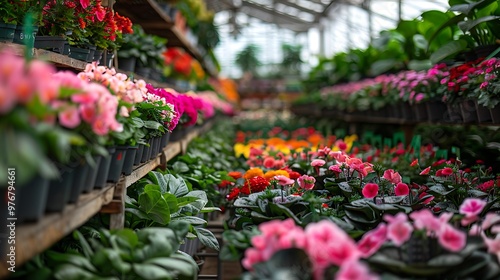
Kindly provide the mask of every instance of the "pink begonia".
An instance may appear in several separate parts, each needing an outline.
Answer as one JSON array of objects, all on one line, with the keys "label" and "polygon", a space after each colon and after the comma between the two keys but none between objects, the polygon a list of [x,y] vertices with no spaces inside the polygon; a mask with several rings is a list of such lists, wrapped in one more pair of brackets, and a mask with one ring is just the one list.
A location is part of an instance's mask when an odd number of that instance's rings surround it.
[{"label": "pink begonia", "polygon": [[500,215],[499,215],[495,213],[487,213],[483,222],[481,226],[483,230],[486,230],[490,228],[491,226],[500,222]]},{"label": "pink begonia", "polygon": [[81,122],[78,110],[79,109],[74,106],[68,106],[62,110],[58,115],[59,119],[61,125],[67,128],[73,128],[77,127],[80,123]]},{"label": "pink begonia", "polygon": [[299,187],[306,190],[310,190],[314,188],[316,180],[313,176],[303,175],[297,179],[297,180]]},{"label": "pink begonia", "polygon": [[338,152],[331,152],[330,155],[332,157],[338,162],[336,163],[342,163],[346,161],[347,157],[343,152],[336,151]]},{"label": "pink begonia", "polygon": [[412,212],[409,216],[413,220],[414,224],[414,227],[419,230],[425,229],[426,230],[430,233],[431,232],[437,232],[440,228],[442,224],[440,220],[428,209],[426,208],[420,209],[422,210]]},{"label": "pink begonia", "polygon": [[252,270],[253,265],[260,262],[264,261],[264,260],[260,251],[254,248],[249,248],[245,250],[245,256],[242,261],[242,266],[249,270]]},{"label": "pink begonia", "polygon": [[430,166],[426,168],[419,173],[419,175],[425,175],[429,174],[431,168]]},{"label": "pink begonia", "polygon": [[386,214],[383,218],[388,222],[387,229],[387,235],[388,239],[392,241],[395,245],[400,246],[405,242],[410,239],[413,229],[412,225],[408,222],[406,214],[400,212],[394,216]]},{"label": "pink begonia", "polygon": [[305,231],[308,238],[308,246],[307,251],[311,258],[318,268],[323,268],[331,264],[339,266],[343,264],[346,261],[359,258],[360,254],[354,241],[340,228],[330,221],[324,220],[317,223],[307,225]]},{"label": "pink begonia", "polygon": [[338,165],[333,165],[328,168],[328,169],[333,172],[337,174],[341,173],[342,171]]},{"label": "pink begonia", "polygon": [[394,189],[394,192],[396,196],[405,196],[409,194],[409,188],[407,184],[400,182],[399,184],[398,182]]},{"label": "pink begonia", "polygon": [[371,273],[368,266],[356,260],[354,260],[347,262],[341,266],[339,270],[335,276],[335,280],[378,280],[379,277]]},{"label": "pink begonia", "polygon": [[320,167],[325,165],[327,163],[324,160],[320,159],[316,159],[311,162],[311,166],[316,167]]},{"label": "pink begonia", "polygon": [[486,205],[486,202],[480,199],[476,198],[468,198],[464,200],[464,202],[460,205],[459,209],[459,213],[464,215],[469,218],[472,217],[478,216]]},{"label": "pink begonia", "polygon": [[294,247],[299,248],[306,248],[307,246],[307,237],[304,232],[302,228],[297,227],[290,230],[286,233],[282,235],[279,237],[278,244],[279,248],[290,248]]},{"label": "pink begonia", "polygon": [[362,193],[364,197],[369,199],[373,198],[377,196],[379,190],[379,186],[375,183],[368,183],[363,187],[362,192]]},{"label": "pink begonia", "polygon": [[361,254],[361,256],[366,258],[369,257],[379,249],[387,239],[387,227],[385,223],[380,223],[376,228],[364,234],[360,241],[358,243],[357,247]]},{"label": "pink begonia", "polygon": [[402,179],[399,173],[394,171],[393,169],[389,169],[385,171],[383,175],[383,178],[389,181],[394,184],[400,183]]},{"label": "pink begonia", "polygon": [[466,233],[454,228],[454,227],[447,223],[442,225],[440,230],[438,234],[438,240],[441,246],[450,251],[454,252],[458,252],[462,250],[466,244]]},{"label": "pink begonia", "polygon": [[292,185],[296,182],[295,181],[283,175],[278,175],[274,176],[274,179],[278,181],[278,185],[279,184],[282,186],[287,186]]},{"label": "pink begonia", "polygon": [[488,247],[488,252],[493,254],[497,256],[498,261],[500,261],[500,235],[498,235],[493,239],[487,238],[483,231],[482,236],[484,242],[485,242],[487,249]]}]

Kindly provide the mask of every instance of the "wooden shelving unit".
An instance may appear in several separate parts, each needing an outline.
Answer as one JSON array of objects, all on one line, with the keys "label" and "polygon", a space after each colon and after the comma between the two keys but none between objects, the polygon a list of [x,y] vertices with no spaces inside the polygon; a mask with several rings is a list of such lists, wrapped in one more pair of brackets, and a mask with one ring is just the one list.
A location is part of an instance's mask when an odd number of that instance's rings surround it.
[{"label": "wooden shelving unit", "polygon": [[[190,141],[200,134],[200,129],[195,129],[185,137],[179,141],[171,142],[159,153],[157,157],[147,162],[135,167],[132,173],[127,176],[122,175],[116,184],[108,183],[105,188],[93,190],[91,193],[81,195],[78,201],[74,204],[68,204],[61,213],[46,214],[42,219],[35,223],[24,224],[17,227],[16,232],[16,267],[20,267],[24,263],[45,250],[83,224],[92,217],[99,212],[111,214],[111,228],[123,228],[124,224],[124,201],[127,188],[143,177],[149,172],[159,167],[165,167],[168,161],[180,154],[184,152]],[[9,273],[7,264],[5,258],[7,256],[1,256],[0,278],[5,278]]]},{"label": "wooden shelving unit", "polygon": [[166,14],[160,5],[154,0],[120,0],[113,5],[113,9],[120,14],[131,19],[132,22],[141,26],[147,33],[156,35],[167,39],[167,46],[172,47],[179,47],[185,50],[197,60],[198,60],[207,73],[212,76],[217,76],[217,71],[205,62],[202,54],[174,24],[174,22],[170,16]]}]

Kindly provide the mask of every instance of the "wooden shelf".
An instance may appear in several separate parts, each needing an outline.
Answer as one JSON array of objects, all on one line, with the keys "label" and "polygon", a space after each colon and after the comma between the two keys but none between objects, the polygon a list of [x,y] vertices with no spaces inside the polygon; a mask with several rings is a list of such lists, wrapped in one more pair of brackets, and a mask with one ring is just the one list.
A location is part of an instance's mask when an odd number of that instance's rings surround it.
[{"label": "wooden shelf", "polygon": [[[108,184],[105,188],[95,190],[88,194],[83,194],[76,203],[67,205],[62,213],[55,213],[44,216],[39,222],[20,225],[16,230],[16,268],[36,255],[42,252],[83,224],[94,215],[99,212],[102,206],[108,203],[112,200],[115,187],[113,184]],[[1,264],[0,273],[0,277],[4,277],[8,274],[7,263],[3,260]]]},{"label": "wooden shelf", "polygon": [[[83,61],[82,61],[71,58],[70,57],[46,50],[40,49],[33,49],[33,57],[46,61],[53,63],[56,67],[61,68],[69,68],[74,69],[79,71],[83,71],[88,63]],[[25,50],[25,46],[23,45],[11,43],[0,43],[0,49],[8,48],[12,49],[15,53],[19,55],[23,55]]]},{"label": "wooden shelf", "polygon": [[199,61],[202,66],[209,75],[214,77],[218,75],[218,74],[215,68],[210,66],[205,63],[203,55],[174,24],[174,22],[169,15],[167,15],[160,5],[155,0],[121,0],[114,4],[113,9],[120,14],[131,19],[132,23],[140,25],[144,29],[146,33],[156,35],[167,39],[167,47],[178,47],[182,48],[190,54],[194,58]]},{"label": "wooden shelf", "polygon": [[[170,142],[161,152],[157,157],[142,164],[134,168],[131,174],[127,176],[122,175],[117,183],[108,183],[104,189],[96,189],[88,194],[82,194],[76,203],[67,205],[61,213],[48,214],[42,217],[38,222],[25,224],[18,226],[16,230],[16,268],[18,268],[24,263],[45,250],[83,224],[89,219],[99,212],[108,213],[113,214],[111,218],[111,224],[112,228],[116,228],[123,227],[124,211],[124,200],[126,192],[126,188],[133,184],[153,170],[165,164],[170,160],[179,154],[184,152],[189,142],[200,134],[199,129],[195,129],[184,138],[178,141]],[[8,265],[5,260],[6,256],[0,257],[2,263],[0,266],[0,278],[5,278],[8,274]],[[118,216],[120,219],[113,219],[113,215]]]}]

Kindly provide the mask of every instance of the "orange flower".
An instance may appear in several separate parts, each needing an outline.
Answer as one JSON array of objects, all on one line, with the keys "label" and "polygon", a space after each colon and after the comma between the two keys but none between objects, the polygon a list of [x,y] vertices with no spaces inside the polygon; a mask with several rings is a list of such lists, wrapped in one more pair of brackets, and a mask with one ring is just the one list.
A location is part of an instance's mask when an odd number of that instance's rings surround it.
[{"label": "orange flower", "polygon": [[285,170],[276,170],[275,173],[275,175],[282,175],[288,178],[290,178],[290,177],[289,173]]},{"label": "orange flower", "polygon": [[236,180],[242,177],[242,173],[237,171],[232,171],[228,173],[229,176]]},{"label": "orange flower", "polygon": [[324,139],[320,134],[316,133],[317,134],[313,134],[307,138],[307,141],[311,143],[313,145],[311,146],[316,146],[322,142],[324,141]]},{"label": "orange flower", "polygon": [[251,168],[245,173],[244,177],[245,179],[249,179],[255,177],[255,176],[259,176],[263,177],[264,175],[264,173],[262,169],[258,168]]},{"label": "orange flower", "polygon": [[268,179],[266,180],[271,180],[274,176],[278,175],[275,170],[271,170],[267,171],[264,175],[264,178]]}]

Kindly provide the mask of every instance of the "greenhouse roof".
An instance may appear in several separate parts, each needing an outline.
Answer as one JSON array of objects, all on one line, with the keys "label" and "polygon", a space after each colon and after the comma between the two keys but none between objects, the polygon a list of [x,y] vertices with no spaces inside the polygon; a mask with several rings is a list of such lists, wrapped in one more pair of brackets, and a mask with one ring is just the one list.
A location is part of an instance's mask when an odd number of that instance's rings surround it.
[{"label": "greenhouse roof", "polygon": [[268,23],[273,23],[283,28],[289,29],[296,32],[304,32],[308,30],[319,23],[320,19],[324,17],[336,2],[342,2],[338,0],[223,0],[219,1],[207,1],[208,7],[216,12],[225,11],[230,11],[234,13],[243,13],[247,15],[261,20]]}]

